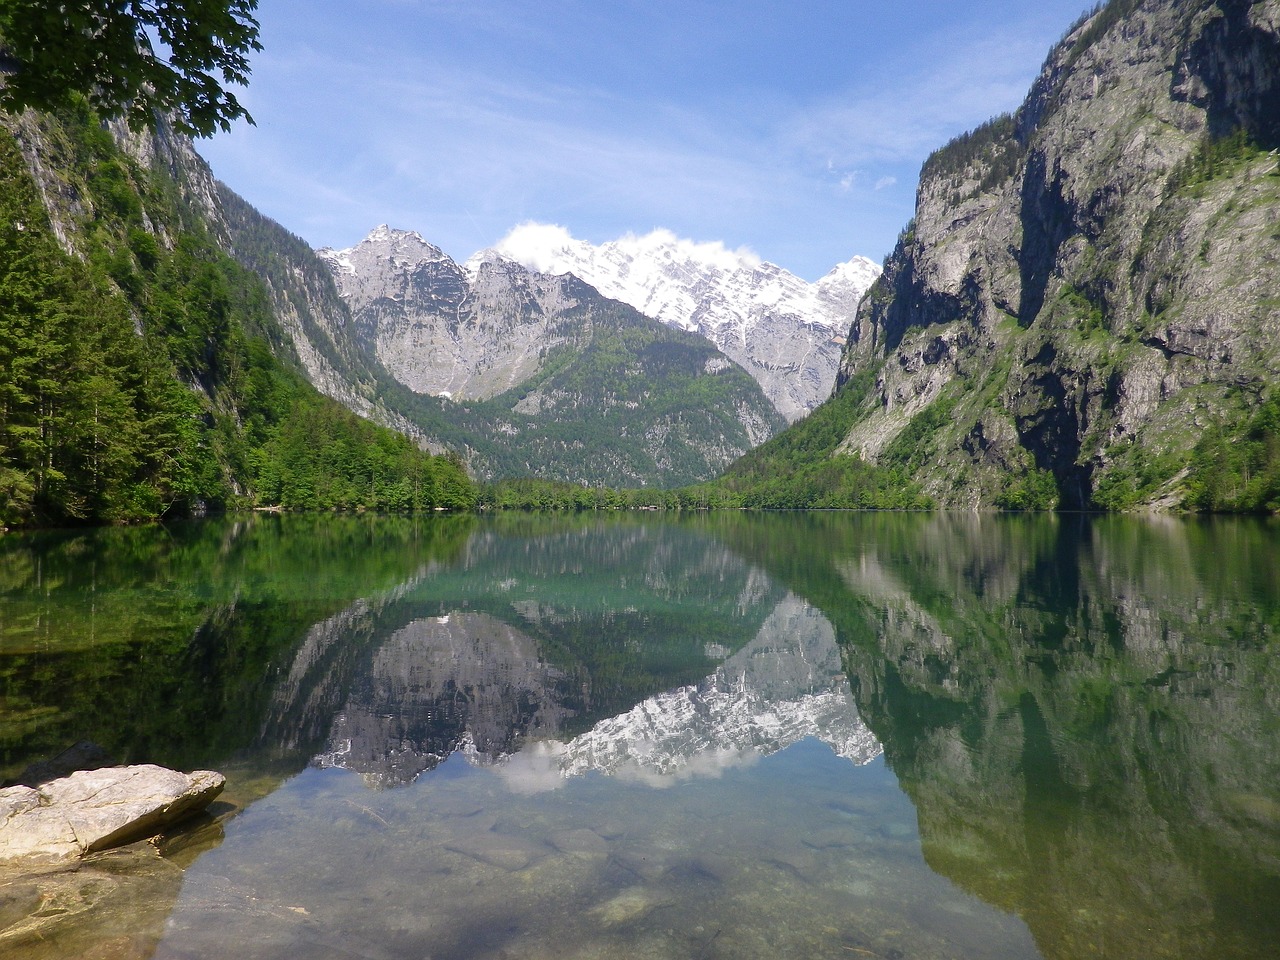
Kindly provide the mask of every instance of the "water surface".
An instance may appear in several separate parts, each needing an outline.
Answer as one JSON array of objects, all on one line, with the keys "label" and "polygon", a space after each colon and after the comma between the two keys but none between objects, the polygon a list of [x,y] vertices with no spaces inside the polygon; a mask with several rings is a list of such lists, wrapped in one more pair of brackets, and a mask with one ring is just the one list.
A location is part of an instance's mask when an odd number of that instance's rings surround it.
[{"label": "water surface", "polygon": [[225,802],[195,828],[97,860],[76,873],[0,879],[0,945],[13,957],[1063,957],[1271,957],[1280,932],[1280,679],[1274,636],[1280,608],[1276,527],[1264,522],[847,514],[730,515],[681,519],[264,517],[151,529],[7,537],[0,541],[0,777],[86,737],[121,761],[222,769],[230,779]]}]

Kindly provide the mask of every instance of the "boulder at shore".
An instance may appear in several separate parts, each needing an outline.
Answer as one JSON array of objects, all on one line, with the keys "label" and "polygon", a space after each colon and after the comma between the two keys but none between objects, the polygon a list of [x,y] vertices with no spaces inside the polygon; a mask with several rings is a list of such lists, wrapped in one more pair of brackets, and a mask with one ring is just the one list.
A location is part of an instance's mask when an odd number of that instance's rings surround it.
[{"label": "boulder at shore", "polygon": [[0,863],[18,861],[64,861],[154,835],[174,823],[208,806],[224,788],[226,778],[213,771],[198,771],[188,774],[149,764],[80,771],[35,787],[20,785],[0,790]]}]

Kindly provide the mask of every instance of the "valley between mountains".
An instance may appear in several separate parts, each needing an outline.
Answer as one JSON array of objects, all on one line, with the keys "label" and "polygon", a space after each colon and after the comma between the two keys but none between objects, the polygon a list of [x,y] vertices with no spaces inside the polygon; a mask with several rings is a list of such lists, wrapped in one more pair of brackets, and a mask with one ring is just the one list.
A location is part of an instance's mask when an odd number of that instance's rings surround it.
[{"label": "valley between mountains", "polygon": [[415,231],[379,226],[352,248],[316,250],[218,182],[191,142],[162,116],[145,132],[102,120],[82,98],[53,111],[2,115],[0,304],[6,322],[0,357],[6,376],[0,420],[0,524],[124,521],[242,506],[415,509],[474,507],[483,482],[530,479],[579,491],[648,488],[653,505],[1255,511],[1280,507],[1280,0],[1110,0],[1066,27],[1021,106],[940,147],[922,165],[914,213],[883,266],[855,255],[812,284],[745,252],[653,231],[593,246],[552,225],[518,224],[503,240],[459,263]]}]

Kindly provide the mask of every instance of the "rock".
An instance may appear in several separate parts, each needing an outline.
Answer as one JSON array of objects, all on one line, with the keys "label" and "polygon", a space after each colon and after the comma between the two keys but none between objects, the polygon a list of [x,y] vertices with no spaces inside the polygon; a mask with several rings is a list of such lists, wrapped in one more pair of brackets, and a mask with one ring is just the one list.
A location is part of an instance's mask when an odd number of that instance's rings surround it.
[{"label": "rock", "polygon": [[77,772],[35,787],[20,785],[0,790],[0,862],[21,860],[52,861],[67,860],[150,836],[207,806],[223,789],[226,779],[216,772],[202,771],[186,774],[149,764]]},{"label": "rock", "polygon": [[[1280,133],[1280,1],[1266,0],[1215,5],[1151,0],[1110,6],[1079,22],[1053,49],[1022,108],[946,145],[923,164],[915,215],[855,316],[837,382],[859,377],[864,395],[840,451],[889,465],[902,461],[898,437],[909,440],[918,483],[942,506],[961,507],[1020,506],[1053,496],[1066,508],[1178,505],[1187,493],[1193,448],[1208,423],[1225,438],[1240,433],[1280,375],[1280,246],[1277,156]],[[1214,163],[1204,144],[1238,132],[1254,143],[1229,162]]]},{"label": "rock", "polygon": [[512,872],[524,869],[544,857],[547,852],[546,848],[523,839],[492,832],[488,832],[477,836],[462,837],[445,845],[447,850],[465,855],[484,864]]},{"label": "rock", "polygon": [[549,836],[549,841],[556,850],[567,855],[587,858],[606,855],[608,851],[608,843],[594,831],[585,828],[555,831]]},{"label": "rock", "polygon": [[621,926],[641,920],[658,908],[671,905],[675,902],[671,896],[648,887],[636,886],[623,891],[608,901],[593,908],[589,913],[601,926],[607,928]]},{"label": "rock", "polygon": [[154,956],[183,883],[183,870],[158,856],[149,844],[136,844],[78,860],[46,865],[0,865],[0,956],[18,958],[138,958]]}]

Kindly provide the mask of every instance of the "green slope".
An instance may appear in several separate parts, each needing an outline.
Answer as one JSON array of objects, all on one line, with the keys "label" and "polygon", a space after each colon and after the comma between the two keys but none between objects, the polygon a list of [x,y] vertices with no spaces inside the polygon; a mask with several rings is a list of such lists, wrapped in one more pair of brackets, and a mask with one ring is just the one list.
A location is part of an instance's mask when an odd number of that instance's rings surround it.
[{"label": "green slope", "polygon": [[[122,153],[86,107],[57,118],[34,115],[5,119],[0,145],[0,524],[132,521],[235,505],[276,505],[319,508],[468,506],[475,495],[458,464],[421,453],[406,439],[361,420],[317,393],[298,372],[289,342],[277,325],[263,281],[223,254],[164,168],[146,169]],[[51,195],[59,205],[56,228],[44,201]],[[37,181],[28,156],[40,157]]]}]

